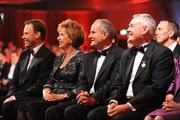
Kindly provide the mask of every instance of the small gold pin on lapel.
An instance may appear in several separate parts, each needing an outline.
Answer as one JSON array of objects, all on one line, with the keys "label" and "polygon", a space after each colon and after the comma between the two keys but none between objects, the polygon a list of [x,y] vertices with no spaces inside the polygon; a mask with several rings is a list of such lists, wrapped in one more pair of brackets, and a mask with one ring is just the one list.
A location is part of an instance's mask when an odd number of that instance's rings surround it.
[{"label": "small gold pin on lapel", "polygon": [[146,67],[146,61],[142,61],[141,67],[144,68]]}]

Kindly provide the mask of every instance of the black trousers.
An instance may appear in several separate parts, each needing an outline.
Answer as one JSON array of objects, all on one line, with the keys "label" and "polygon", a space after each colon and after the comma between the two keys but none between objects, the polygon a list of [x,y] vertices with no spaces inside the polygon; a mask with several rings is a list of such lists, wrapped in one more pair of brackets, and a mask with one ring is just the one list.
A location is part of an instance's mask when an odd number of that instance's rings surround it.
[{"label": "black trousers", "polygon": [[23,99],[11,101],[9,102],[3,103],[2,108],[2,110],[3,120],[16,120],[17,118],[17,111],[19,108],[20,107],[24,106],[25,104],[31,100],[36,99],[34,98],[23,98]]},{"label": "black trousers", "polygon": [[107,106],[103,106],[93,109],[89,114],[88,113],[87,120],[144,120],[145,115],[149,114],[147,113],[149,112],[142,110],[144,111],[131,111],[122,113],[113,117],[109,117],[107,114]]},{"label": "black trousers", "polygon": [[47,108],[45,112],[45,120],[63,120],[64,118],[64,112],[66,108],[76,103],[76,102],[74,99],[73,101],[65,102],[59,102],[58,104]]},{"label": "black trousers", "polygon": [[58,120],[62,119],[64,115],[64,111],[66,108],[67,107],[72,104],[76,102],[72,100],[73,101],[63,101],[65,102],[61,101],[60,102],[58,101],[45,101],[45,100],[41,98],[42,99],[35,99],[28,102],[22,106],[19,106],[18,109],[18,120]]},{"label": "black trousers", "polygon": [[99,106],[97,105],[87,106],[79,104],[76,104],[72,105],[67,108],[66,109],[64,113],[64,120],[86,120],[88,115],[89,114],[91,110],[95,109],[95,108]]},{"label": "black trousers", "polygon": [[18,107],[18,111],[17,115],[18,113],[17,117],[18,115],[18,120],[28,120],[26,119],[31,120],[44,120],[45,112],[46,108],[48,108],[50,106],[58,104],[58,102],[56,101],[52,101],[50,102],[46,101],[42,98],[36,98],[38,99],[31,100],[25,104]]}]

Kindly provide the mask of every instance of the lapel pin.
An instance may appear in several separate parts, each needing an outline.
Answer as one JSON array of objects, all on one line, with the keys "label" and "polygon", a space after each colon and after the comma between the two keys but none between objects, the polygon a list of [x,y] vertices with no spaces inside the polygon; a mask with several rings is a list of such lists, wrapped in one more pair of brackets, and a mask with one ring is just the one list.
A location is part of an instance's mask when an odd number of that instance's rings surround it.
[{"label": "lapel pin", "polygon": [[141,67],[144,68],[146,67],[146,61],[142,61]]}]

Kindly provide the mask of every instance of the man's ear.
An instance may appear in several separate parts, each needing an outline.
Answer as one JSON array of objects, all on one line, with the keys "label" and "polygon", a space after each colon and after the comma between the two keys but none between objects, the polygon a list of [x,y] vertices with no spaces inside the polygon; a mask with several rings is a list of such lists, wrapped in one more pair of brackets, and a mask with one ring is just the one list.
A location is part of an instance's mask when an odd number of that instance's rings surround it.
[{"label": "man's ear", "polygon": [[109,34],[107,32],[103,31],[102,37],[103,39],[107,39],[107,38]]},{"label": "man's ear", "polygon": [[170,38],[173,37],[173,36],[175,32],[173,30],[169,30],[169,32],[168,33]]},{"label": "man's ear", "polygon": [[146,26],[144,26],[144,29],[143,34],[147,34],[145,33],[149,32],[149,28]]},{"label": "man's ear", "polygon": [[40,38],[41,34],[40,32],[36,32],[35,35],[36,38]]}]

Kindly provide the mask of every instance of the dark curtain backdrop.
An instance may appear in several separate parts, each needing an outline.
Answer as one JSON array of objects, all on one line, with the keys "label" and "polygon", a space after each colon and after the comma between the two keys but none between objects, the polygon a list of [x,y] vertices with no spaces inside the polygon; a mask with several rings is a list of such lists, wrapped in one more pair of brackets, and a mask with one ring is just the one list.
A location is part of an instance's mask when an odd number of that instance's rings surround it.
[{"label": "dark curtain backdrop", "polygon": [[90,26],[96,18],[98,18],[100,15],[101,14],[96,11],[87,11],[89,10],[83,11],[45,11],[33,10],[13,9],[4,9],[3,11],[5,14],[5,20],[3,24],[1,25],[0,26],[0,40],[3,40],[6,45],[9,42],[7,41],[12,41],[18,46],[23,47],[23,42],[21,38],[22,36],[24,26],[24,22],[27,20],[32,19],[41,19],[46,23],[48,31],[48,35],[47,39],[49,44],[57,44],[57,35],[58,35],[57,31],[57,27],[59,23],[68,18],[71,19],[75,20],[82,24],[86,33],[86,37],[85,42],[83,46],[84,46],[88,49],[90,40],[88,40],[87,35],[89,34]]}]

